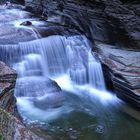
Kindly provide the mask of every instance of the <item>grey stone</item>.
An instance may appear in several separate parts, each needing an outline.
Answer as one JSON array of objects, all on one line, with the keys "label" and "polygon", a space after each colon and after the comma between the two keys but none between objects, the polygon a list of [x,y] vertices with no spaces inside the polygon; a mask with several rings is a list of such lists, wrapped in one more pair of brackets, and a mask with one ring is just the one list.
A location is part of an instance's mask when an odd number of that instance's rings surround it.
[{"label": "grey stone", "polygon": [[112,85],[114,88],[115,92],[117,95],[117,96],[135,106],[139,108],[140,108],[140,53],[139,51],[122,49],[115,47],[117,46],[112,46],[105,44],[100,44],[98,45],[97,46],[97,52],[100,60],[102,64],[107,85]]},{"label": "grey stone", "polygon": [[26,26],[31,26],[32,24],[32,22],[28,21],[26,21],[22,23],[19,25]]}]

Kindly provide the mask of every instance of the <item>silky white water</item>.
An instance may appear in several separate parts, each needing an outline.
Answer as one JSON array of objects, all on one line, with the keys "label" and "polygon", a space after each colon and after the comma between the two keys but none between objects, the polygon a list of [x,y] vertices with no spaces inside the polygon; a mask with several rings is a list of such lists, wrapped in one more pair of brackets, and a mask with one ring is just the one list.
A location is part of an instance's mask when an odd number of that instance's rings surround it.
[{"label": "silky white water", "polygon": [[[18,77],[15,90],[15,94],[17,97],[17,103],[22,116],[31,121],[49,121],[57,118],[64,114],[69,113],[76,109],[67,103],[67,94],[72,94],[77,96],[83,99],[89,97],[95,102],[95,99],[99,101],[102,104],[106,105],[112,103],[117,103],[118,99],[113,95],[109,93],[105,90],[105,86],[103,74],[100,62],[94,57],[94,53],[92,52],[87,39],[83,36],[79,36],[67,37],[55,35],[49,37],[27,42],[20,43],[16,45],[0,45],[1,59],[6,62],[14,68],[18,72]],[[56,82],[62,89],[62,93],[59,94],[56,92],[60,92],[54,83],[50,79]],[[86,112],[86,107],[84,109]]]},{"label": "silky white water", "polygon": [[[38,110],[35,106],[33,107],[32,101],[35,96],[37,98],[45,96],[49,92],[53,90],[48,88],[49,84],[48,78],[54,80],[60,86],[62,90],[70,92],[76,94],[80,94],[77,96],[86,96],[81,94],[81,92],[85,92],[88,96],[95,95],[103,101],[117,99],[112,95],[105,91],[105,85],[101,65],[99,61],[95,59],[94,54],[91,50],[87,39],[83,36],[79,36],[67,37],[55,35],[49,37],[27,42],[20,43],[16,45],[1,45],[0,47],[1,55],[1,59],[6,62],[10,64],[18,73],[18,77],[16,86],[15,91],[15,95],[17,96],[18,106],[22,106],[22,112],[26,112],[26,114],[32,109],[33,116],[37,116],[35,115],[38,114]],[[28,103],[25,107],[23,104],[23,100]],[[28,97],[25,101],[25,97]],[[54,111],[53,108],[51,113]],[[42,116],[40,115],[40,120]]]},{"label": "silky white water", "polygon": [[70,77],[71,80],[77,84],[81,85],[88,84],[92,85],[95,88],[101,89],[105,89],[105,87],[102,69],[100,64],[94,57],[91,51],[91,50],[90,46],[86,45],[89,43],[83,43],[88,40],[81,36],[68,37],[68,38],[61,36],[51,36],[46,38],[45,38],[23,43],[19,43],[18,45],[6,45],[0,46],[1,55],[1,59],[8,62],[8,63],[12,63],[14,69],[16,69],[20,77],[21,76],[30,76],[30,73],[35,76],[37,71],[41,72],[43,76],[49,77],[51,78],[66,74]]}]

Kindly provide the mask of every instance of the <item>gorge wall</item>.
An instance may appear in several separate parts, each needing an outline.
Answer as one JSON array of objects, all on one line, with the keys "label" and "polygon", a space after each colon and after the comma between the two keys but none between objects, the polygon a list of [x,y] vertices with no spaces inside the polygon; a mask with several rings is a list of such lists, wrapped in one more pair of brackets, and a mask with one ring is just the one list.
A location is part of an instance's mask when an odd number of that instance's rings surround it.
[{"label": "gorge wall", "polygon": [[42,1],[36,0],[26,0],[26,6],[31,10],[36,13],[40,13],[46,16],[47,15],[48,16],[57,15],[57,22],[61,24],[67,25],[67,26],[79,29],[82,33],[83,31],[89,39],[94,40],[100,41],[112,44],[119,44],[119,46],[127,47],[131,48],[140,49],[140,37],[139,39],[140,31],[140,20],[139,16],[140,10],[140,3],[138,0],[136,1],[128,2],[124,1],[122,2],[119,0],[90,0],[86,1],[82,0],[58,0],[60,1],[54,0],[40,0]]}]

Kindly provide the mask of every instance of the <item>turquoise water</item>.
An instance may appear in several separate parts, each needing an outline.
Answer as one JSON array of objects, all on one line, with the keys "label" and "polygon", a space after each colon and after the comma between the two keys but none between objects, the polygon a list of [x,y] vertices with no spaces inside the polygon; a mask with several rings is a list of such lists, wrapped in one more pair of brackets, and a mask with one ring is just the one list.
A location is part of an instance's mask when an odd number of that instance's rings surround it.
[{"label": "turquoise water", "polygon": [[139,140],[140,138],[140,122],[123,112],[122,107],[126,105],[124,105],[119,103],[115,104],[109,104],[105,106],[96,100],[89,98],[88,97],[85,101],[79,98],[79,101],[77,97],[71,97],[72,103],[74,107],[75,105],[75,110],[72,111],[68,114],[66,114],[48,123],[48,133],[56,140]]},{"label": "turquoise water", "polygon": [[[123,108],[127,105],[118,99],[113,95],[109,95],[113,98],[106,98],[103,96],[104,101],[99,97],[93,94],[93,95],[85,91],[80,92],[80,94],[76,94],[71,92],[63,91],[65,97],[65,101],[63,104],[63,110],[61,107],[56,109],[52,109],[50,110],[45,114],[38,114],[44,118],[40,118],[39,117],[37,122],[33,122],[36,120],[33,115],[26,115],[29,113],[25,112],[22,112],[25,117],[30,123],[32,122],[39,124],[40,124],[41,131],[43,135],[47,135],[49,134],[52,138],[54,140],[139,140],[140,138],[140,122],[124,112]],[[104,94],[101,91],[100,94]],[[51,115],[49,114],[55,114],[53,115],[49,116]],[[29,111],[32,112],[32,110]]]}]

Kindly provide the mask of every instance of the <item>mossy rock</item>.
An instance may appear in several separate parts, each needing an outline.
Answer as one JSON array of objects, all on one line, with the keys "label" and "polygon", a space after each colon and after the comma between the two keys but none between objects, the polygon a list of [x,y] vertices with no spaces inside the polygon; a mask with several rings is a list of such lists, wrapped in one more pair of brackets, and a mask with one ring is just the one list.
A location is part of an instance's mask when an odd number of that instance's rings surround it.
[{"label": "mossy rock", "polygon": [[3,137],[1,133],[0,136],[0,140],[3,140]]}]

